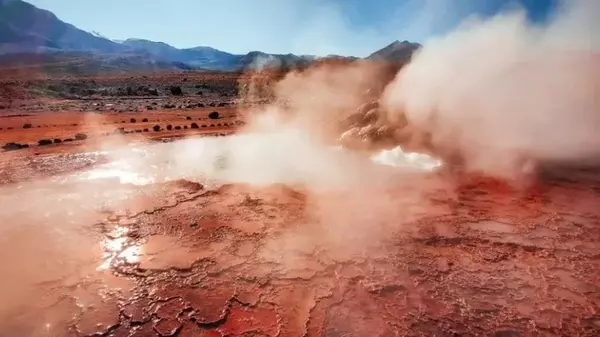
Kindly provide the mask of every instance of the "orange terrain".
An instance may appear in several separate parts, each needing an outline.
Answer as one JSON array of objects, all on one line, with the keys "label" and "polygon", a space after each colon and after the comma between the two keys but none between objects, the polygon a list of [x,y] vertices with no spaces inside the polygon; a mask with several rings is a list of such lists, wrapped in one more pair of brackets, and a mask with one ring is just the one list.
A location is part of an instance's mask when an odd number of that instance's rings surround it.
[{"label": "orange terrain", "polygon": [[[244,109],[261,102],[240,102],[231,97],[241,75],[206,77],[190,73],[184,82],[182,76],[106,80],[116,87],[135,87],[136,95],[123,96],[42,99],[26,96],[12,102],[0,118],[0,143],[28,144],[29,148],[10,148],[0,154],[1,204],[0,257],[3,273],[0,291],[0,336],[195,336],[600,336],[600,259],[597,251],[600,246],[600,173],[594,169],[545,167],[534,186],[518,190],[499,180],[455,173],[443,166],[434,170],[410,170],[380,164],[362,156],[305,147],[292,148],[294,138],[285,134],[264,139],[239,133]],[[144,96],[141,87],[155,87],[182,86],[184,95]],[[208,117],[215,110],[219,118]],[[52,144],[38,143],[47,138]]]}]

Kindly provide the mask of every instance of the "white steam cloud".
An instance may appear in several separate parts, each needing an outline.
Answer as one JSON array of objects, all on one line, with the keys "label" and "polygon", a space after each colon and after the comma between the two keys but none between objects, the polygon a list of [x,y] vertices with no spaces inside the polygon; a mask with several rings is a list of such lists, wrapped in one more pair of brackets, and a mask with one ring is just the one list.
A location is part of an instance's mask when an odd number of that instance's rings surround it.
[{"label": "white steam cloud", "polygon": [[460,153],[470,168],[491,174],[505,176],[513,175],[514,160],[522,156],[536,160],[579,160],[600,157],[600,139],[597,135],[600,125],[600,2],[592,0],[566,1],[551,21],[544,25],[533,25],[527,22],[525,13],[521,11],[506,12],[484,21],[476,19],[466,21],[453,32],[445,36],[428,41],[387,88],[384,95],[384,103],[392,121],[405,114],[410,123],[431,134],[433,145],[448,153]]}]

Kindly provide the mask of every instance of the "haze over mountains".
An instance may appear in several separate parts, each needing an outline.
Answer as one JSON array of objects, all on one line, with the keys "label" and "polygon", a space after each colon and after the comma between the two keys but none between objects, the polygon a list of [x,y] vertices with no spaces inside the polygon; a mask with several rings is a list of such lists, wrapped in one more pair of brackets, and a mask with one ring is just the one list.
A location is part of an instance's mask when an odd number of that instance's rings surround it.
[{"label": "haze over mountains", "polygon": [[[22,0],[0,0],[0,61],[4,66],[13,64],[18,65],[28,61],[34,63],[43,61],[50,64],[59,61],[68,63],[86,59],[87,70],[90,66],[98,71],[109,70],[134,71],[159,70],[177,70],[200,69],[229,71],[243,69],[249,67],[276,66],[293,67],[306,65],[319,57],[308,55],[280,54],[271,54],[255,51],[242,55],[238,55],[203,46],[185,49],[179,49],[165,43],[131,38],[124,41],[113,41],[98,34],[85,31],[62,21],[51,12],[36,7]],[[396,41],[373,54],[367,59],[406,62],[420,45],[414,43]]]}]

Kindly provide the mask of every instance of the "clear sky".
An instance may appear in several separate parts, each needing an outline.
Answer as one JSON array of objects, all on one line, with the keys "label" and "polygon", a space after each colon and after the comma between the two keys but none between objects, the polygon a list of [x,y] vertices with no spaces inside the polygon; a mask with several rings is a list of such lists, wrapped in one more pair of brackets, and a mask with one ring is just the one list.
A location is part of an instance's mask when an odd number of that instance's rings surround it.
[{"label": "clear sky", "polygon": [[95,31],[111,39],[140,38],[165,42],[179,48],[210,46],[227,52],[240,53],[256,50],[273,53],[286,53],[324,55],[331,54],[365,56],[395,40],[423,41],[428,37],[444,33],[471,15],[489,16],[516,4],[524,7],[532,21],[543,21],[560,0],[27,0],[38,7],[52,11],[62,20],[88,31]]}]

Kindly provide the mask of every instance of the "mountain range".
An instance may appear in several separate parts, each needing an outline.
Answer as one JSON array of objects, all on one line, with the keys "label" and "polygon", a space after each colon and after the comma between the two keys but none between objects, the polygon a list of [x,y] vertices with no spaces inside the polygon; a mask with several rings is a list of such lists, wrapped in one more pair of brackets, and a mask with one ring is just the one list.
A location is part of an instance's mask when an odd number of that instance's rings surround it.
[{"label": "mountain range", "polygon": [[[165,43],[131,38],[124,41],[113,41],[93,32],[88,32],[62,21],[50,11],[40,9],[22,0],[0,0],[0,66],[18,66],[33,60],[50,64],[54,61],[69,64],[81,64],[81,59],[86,59],[86,66],[101,71],[112,70],[123,71],[170,70],[181,70],[198,69],[232,71],[244,69],[250,67],[256,68],[267,67],[300,67],[309,64],[319,58],[311,55],[271,54],[255,51],[242,55],[232,54],[209,47],[202,46],[193,48],[179,49]],[[370,55],[367,59],[379,61],[408,62],[412,53],[421,46],[415,43],[397,41]],[[330,57],[341,58],[332,54]]]}]

